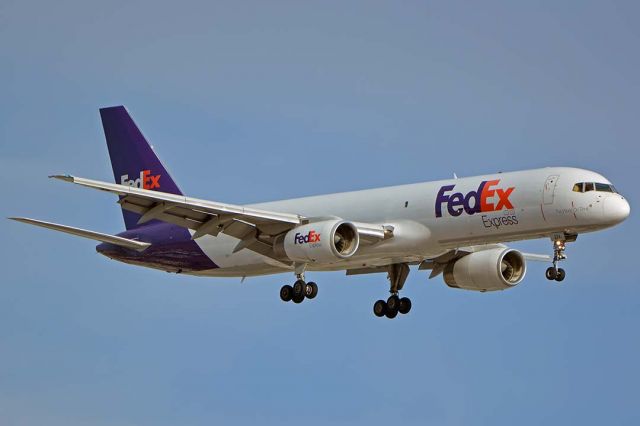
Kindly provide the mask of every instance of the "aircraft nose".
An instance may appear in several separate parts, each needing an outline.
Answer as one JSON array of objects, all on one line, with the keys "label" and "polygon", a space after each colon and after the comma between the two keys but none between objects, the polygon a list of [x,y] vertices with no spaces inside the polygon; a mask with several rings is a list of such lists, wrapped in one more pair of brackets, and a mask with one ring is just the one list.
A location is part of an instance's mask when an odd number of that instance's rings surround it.
[{"label": "aircraft nose", "polygon": [[623,197],[619,196],[613,196],[605,199],[604,204],[604,214],[605,220],[615,223],[619,223],[625,220],[629,216],[630,212],[630,206],[628,202]]}]

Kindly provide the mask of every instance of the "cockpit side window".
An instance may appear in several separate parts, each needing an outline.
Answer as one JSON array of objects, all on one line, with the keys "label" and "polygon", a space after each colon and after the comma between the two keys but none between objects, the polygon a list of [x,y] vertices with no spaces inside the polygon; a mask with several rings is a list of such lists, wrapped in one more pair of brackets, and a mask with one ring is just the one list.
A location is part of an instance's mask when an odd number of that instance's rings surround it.
[{"label": "cockpit side window", "polygon": [[575,183],[572,190],[575,192],[582,192],[582,193],[590,191],[609,192],[613,193],[617,193],[617,191],[613,185],[609,184],[589,182],[583,182],[579,183]]},{"label": "cockpit side window", "polygon": [[615,189],[609,184],[599,183],[595,183],[595,185],[596,191],[605,192],[615,192]]}]

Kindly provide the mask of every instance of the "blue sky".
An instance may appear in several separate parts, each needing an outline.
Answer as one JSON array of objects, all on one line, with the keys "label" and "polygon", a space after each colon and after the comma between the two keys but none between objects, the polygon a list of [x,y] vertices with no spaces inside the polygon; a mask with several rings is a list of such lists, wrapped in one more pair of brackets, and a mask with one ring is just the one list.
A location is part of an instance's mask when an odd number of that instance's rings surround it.
[{"label": "blue sky", "polygon": [[[445,178],[553,165],[581,166],[604,173],[629,199],[633,214],[621,227],[581,237],[568,247],[567,278],[561,286],[544,280],[544,264],[531,264],[526,281],[515,289],[490,295],[454,290],[414,269],[405,288],[414,305],[411,314],[391,321],[374,318],[371,305],[389,290],[383,275],[347,277],[340,273],[311,274],[321,287],[317,300],[300,305],[284,304],[277,298],[280,286],[293,280],[287,275],[247,279],[206,279],[172,275],[115,263],[95,253],[94,243],[2,220],[0,322],[0,424],[9,425],[380,424],[384,423],[461,425],[638,424],[640,293],[636,267],[639,191],[637,186],[640,12],[637,2],[426,2],[353,1],[48,2],[3,0],[0,4],[0,216],[25,215],[113,233],[122,230],[122,218],[113,197],[47,179],[48,174],[64,172],[105,180],[112,178],[97,108],[125,103],[185,193],[236,204]],[[515,245],[530,251],[549,252],[548,240]]]}]

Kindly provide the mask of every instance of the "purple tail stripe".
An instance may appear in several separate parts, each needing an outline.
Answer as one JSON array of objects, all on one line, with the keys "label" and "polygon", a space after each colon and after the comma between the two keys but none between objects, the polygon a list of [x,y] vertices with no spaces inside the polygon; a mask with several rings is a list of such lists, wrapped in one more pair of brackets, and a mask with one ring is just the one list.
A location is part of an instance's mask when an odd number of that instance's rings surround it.
[{"label": "purple tail stripe", "polygon": [[173,272],[184,271],[201,271],[219,267],[205,254],[191,237],[186,229],[172,224],[157,222],[126,231],[117,235],[125,238],[152,243],[150,247],[141,252],[106,243],[98,245],[95,249],[101,254],[120,261],[152,267]]},{"label": "purple tail stripe", "polygon": [[[100,109],[100,114],[116,183],[122,183],[164,192],[181,195],[182,193],[165,168],[123,105]],[[140,216],[135,213],[123,210],[126,229],[135,229]]]},{"label": "purple tail stripe", "polygon": [[[141,252],[105,243],[97,246],[97,251],[107,256],[124,262],[143,265],[174,272],[185,271],[197,271],[218,268],[191,238],[190,232],[186,228],[156,220],[150,221],[142,225],[137,225],[141,215],[130,211],[122,210],[127,231],[117,235],[127,238],[152,243],[150,247]],[[123,105],[99,109],[116,183],[181,195],[182,193],[145,138]]]}]

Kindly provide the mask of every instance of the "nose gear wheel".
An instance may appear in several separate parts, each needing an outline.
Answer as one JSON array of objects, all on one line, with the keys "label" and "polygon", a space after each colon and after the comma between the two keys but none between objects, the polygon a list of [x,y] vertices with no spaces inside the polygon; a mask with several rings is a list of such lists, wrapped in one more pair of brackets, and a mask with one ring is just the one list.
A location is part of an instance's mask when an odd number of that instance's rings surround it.
[{"label": "nose gear wheel", "polygon": [[566,259],[566,255],[565,253],[567,240],[565,238],[555,237],[552,238],[554,255],[553,260],[553,266],[549,267],[545,272],[545,276],[548,280],[560,282],[564,280],[566,276],[566,273],[564,269],[558,267],[558,262],[562,261]]}]

